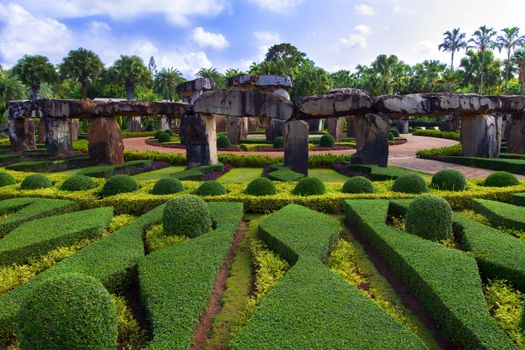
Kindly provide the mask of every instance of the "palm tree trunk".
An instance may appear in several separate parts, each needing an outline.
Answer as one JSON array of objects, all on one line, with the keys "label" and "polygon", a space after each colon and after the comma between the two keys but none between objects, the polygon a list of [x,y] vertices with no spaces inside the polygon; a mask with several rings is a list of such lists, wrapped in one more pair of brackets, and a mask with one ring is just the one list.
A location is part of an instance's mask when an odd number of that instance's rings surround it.
[{"label": "palm tree trunk", "polygon": [[81,86],[83,99],[87,99],[88,95],[88,84],[86,83],[81,83]]},{"label": "palm tree trunk", "polygon": [[512,50],[508,49],[507,54],[506,73],[504,89],[504,94],[507,95],[508,87],[508,83],[510,76],[510,59],[511,51]]},{"label": "palm tree trunk", "polygon": [[455,51],[453,50],[451,54],[451,72],[454,72],[454,59]]},{"label": "palm tree trunk", "polygon": [[32,98],[32,100],[36,100],[39,99],[40,91],[40,85],[33,85],[35,86],[31,86]]},{"label": "palm tree trunk", "polygon": [[134,90],[133,85],[129,84],[126,84],[126,88],[127,100],[133,100],[134,98]]},{"label": "palm tree trunk", "polygon": [[523,96],[525,95],[525,63],[519,65],[519,71],[520,89],[520,95]]},{"label": "palm tree trunk", "polygon": [[481,59],[481,63],[480,80],[480,89],[479,93],[482,94],[483,94],[484,80],[484,72],[485,66],[484,68],[485,62],[485,56],[484,52],[481,52],[482,56]]}]

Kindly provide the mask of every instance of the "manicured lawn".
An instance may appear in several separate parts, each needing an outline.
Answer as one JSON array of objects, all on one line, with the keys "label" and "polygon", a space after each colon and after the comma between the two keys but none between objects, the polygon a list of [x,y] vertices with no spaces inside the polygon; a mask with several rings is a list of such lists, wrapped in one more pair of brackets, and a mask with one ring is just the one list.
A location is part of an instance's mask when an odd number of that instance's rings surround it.
[{"label": "manicured lawn", "polygon": [[234,168],[218,179],[219,182],[224,183],[246,183],[250,182],[255,179],[261,177],[263,170],[262,168]]},{"label": "manicured lawn", "polygon": [[172,166],[164,168],[158,170],[147,172],[132,176],[137,180],[158,180],[162,178],[169,177],[169,176],[182,171],[187,167],[184,166]]},{"label": "manicured lawn", "polygon": [[328,182],[344,182],[349,179],[348,178],[347,176],[343,175],[332,169],[309,169],[308,172],[308,176],[310,177],[314,177],[318,178],[323,181]]},{"label": "manicured lawn", "polygon": [[80,171],[88,171],[95,170],[95,171],[101,168],[105,168],[108,166],[106,165],[94,165],[96,166],[92,166],[79,168],[68,170],[62,172],[60,173],[71,175],[77,174]]}]

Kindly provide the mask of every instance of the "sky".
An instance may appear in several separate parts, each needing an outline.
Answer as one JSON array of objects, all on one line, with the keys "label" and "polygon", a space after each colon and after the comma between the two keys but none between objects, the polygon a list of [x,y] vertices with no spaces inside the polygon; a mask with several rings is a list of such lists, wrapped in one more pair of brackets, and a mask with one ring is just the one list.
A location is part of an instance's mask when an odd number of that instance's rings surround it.
[{"label": "sky", "polygon": [[251,63],[261,61],[268,48],[275,43],[288,42],[296,46],[319,66],[331,72],[341,69],[354,70],[357,64],[370,64],[378,54],[394,54],[407,63],[412,64],[428,59],[438,59],[448,63],[451,56],[438,50],[444,32],[459,27],[470,36],[483,23],[498,30],[517,25],[525,35],[525,0],[519,0],[299,0],[23,0],[0,0],[0,65],[10,68],[23,54],[39,54],[47,56],[53,64],[60,63],[69,50],[84,47],[97,53],[106,65],[110,65],[121,55],[139,55],[147,64],[153,55],[158,68],[169,67],[177,68],[190,80],[200,68],[214,67],[223,72],[229,68],[247,70]]}]

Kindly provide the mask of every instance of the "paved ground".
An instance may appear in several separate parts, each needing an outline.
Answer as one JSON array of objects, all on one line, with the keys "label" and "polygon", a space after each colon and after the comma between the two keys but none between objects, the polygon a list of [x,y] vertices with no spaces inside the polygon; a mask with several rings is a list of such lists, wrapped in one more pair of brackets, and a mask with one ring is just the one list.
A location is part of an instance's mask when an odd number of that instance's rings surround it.
[{"label": "paved ground", "polygon": [[[437,161],[416,158],[416,151],[423,149],[450,146],[457,144],[457,141],[436,138],[408,135],[403,135],[409,141],[405,144],[390,147],[389,164],[429,173],[434,173],[444,168],[453,168],[463,173],[466,177],[473,178],[483,178],[494,172],[492,171]],[[145,143],[146,138],[133,138],[124,140],[125,149],[141,151],[146,151],[150,150],[168,153],[185,153],[184,149],[167,148],[149,145]],[[341,151],[311,151],[310,154],[322,154],[326,153],[341,154],[353,154],[355,150],[345,150]],[[279,156],[283,156],[283,152],[256,152],[257,155]],[[252,152],[224,152],[220,151],[219,154],[229,153],[241,155],[246,155],[255,154]],[[525,179],[525,176],[517,175],[518,178]]]}]

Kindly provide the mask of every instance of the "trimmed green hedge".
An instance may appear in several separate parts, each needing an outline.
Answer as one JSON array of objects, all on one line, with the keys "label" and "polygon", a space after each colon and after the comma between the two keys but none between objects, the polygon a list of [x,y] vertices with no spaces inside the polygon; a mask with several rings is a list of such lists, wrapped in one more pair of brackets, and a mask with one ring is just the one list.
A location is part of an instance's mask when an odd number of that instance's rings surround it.
[{"label": "trimmed green hedge", "polygon": [[9,174],[4,172],[0,172],[0,187],[16,184],[16,180],[13,176]]},{"label": "trimmed green hedge", "polygon": [[525,160],[513,159],[489,158],[473,157],[451,156],[445,156],[437,158],[441,161],[464,165],[474,167],[491,170],[500,171],[506,171],[517,174],[525,174]]},{"label": "trimmed green hedge", "polygon": [[215,180],[203,182],[195,192],[196,195],[203,196],[219,196],[227,194],[227,191],[221,183]]},{"label": "trimmed green hedge", "polygon": [[403,282],[420,301],[428,314],[442,331],[450,343],[466,349],[517,349],[516,345],[499,329],[495,321],[489,313],[483,293],[477,264],[474,258],[463,252],[446,248],[437,243],[401,231],[385,224],[389,207],[388,200],[346,201],[346,215],[348,220],[356,226]]},{"label": "trimmed green hedge", "polygon": [[425,193],[429,191],[426,183],[424,179],[420,175],[416,174],[408,174],[400,176],[396,179],[392,187],[393,192],[409,193],[416,194]]},{"label": "trimmed green hedge", "polygon": [[284,166],[279,169],[272,171],[268,173],[268,178],[275,181],[289,182],[298,181],[305,177],[302,173],[296,172],[287,167],[284,167]]},{"label": "trimmed green hedge", "polygon": [[180,180],[176,178],[164,178],[157,181],[154,186],[151,192],[152,194],[159,195],[172,194],[180,192],[184,190],[184,186]]},{"label": "trimmed green hedge", "polygon": [[76,172],[77,175],[83,175],[91,177],[100,178],[108,178],[114,175],[114,167],[106,165],[101,165],[99,166],[89,167],[85,169],[82,169]]},{"label": "trimmed green hedge", "polygon": [[498,171],[486,177],[483,183],[483,186],[492,187],[504,187],[515,186],[520,184],[519,180],[512,174],[508,172],[504,171]]},{"label": "trimmed green hedge", "polygon": [[436,173],[432,176],[431,187],[442,190],[455,191],[461,191],[465,190],[467,185],[467,181],[464,175],[460,172],[454,169],[442,169]]},{"label": "trimmed green hedge", "polygon": [[219,163],[215,165],[202,166],[189,169],[173,174],[173,176],[180,180],[202,181],[204,175],[213,172],[224,172],[224,164]]},{"label": "trimmed green hedge", "polygon": [[422,136],[447,139],[453,140],[460,141],[460,132],[458,131],[454,131],[446,132],[438,130],[417,129],[412,131],[412,135],[418,136]]},{"label": "trimmed green hedge", "polygon": [[345,182],[342,188],[342,192],[345,193],[357,194],[358,193],[375,193],[375,189],[373,184],[368,178],[361,176],[356,176],[351,178]]},{"label": "trimmed green hedge", "polygon": [[406,231],[432,241],[436,241],[449,239],[452,235],[452,211],[448,202],[444,199],[438,196],[425,194],[417,197],[410,204],[406,212]]},{"label": "trimmed green hedge", "polygon": [[386,167],[380,167],[376,165],[349,164],[346,166],[348,170],[368,174],[371,180],[376,181],[394,180],[401,176],[409,174],[420,174],[411,170],[399,168]]},{"label": "trimmed green hedge", "polygon": [[296,185],[292,192],[292,193],[296,195],[305,196],[322,195],[326,193],[326,188],[323,182],[317,178],[313,177],[307,177],[300,180]]},{"label": "trimmed green hedge", "polygon": [[128,171],[133,170],[131,169],[142,168],[150,165],[154,162],[151,160],[136,160],[134,161],[129,161],[114,167],[114,172],[121,173],[125,173]]},{"label": "trimmed green hedge", "polygon": [[277,192],[275,185],[270,179],[261,177],[253,180],[246,186],[245,193],[250,195],[261,196],[275,195]]},{"label": "trimmed green hedge", "polygon": [[87,176],[83,175],[73,175],[68,178],[63,182],[61,186],[61,190],[70,191],[80,191],[89,190],[97,187],[97,183]]},{"label": "trimmed green hedge", "polygon": [[136,191],[140,188],[138,184],[134,178],[128,175],[114,175],[106,181],[103,187],[100,192],[100,197],[106,197],[111,196],[122,193],[127,193]]},{"label": "trimmed green hedge", "polygon": [[525,229],[525,208],[505,203],[480,199],[473,199],[473,210],[487,217],[493,227],[498,227],[502,226],[524,231]]},{"label": "trimmed green hedge", "polygon": [[6,170],[22,171],[27,172],[36,172],[43,171],[47,169],[53,165],[53,161],[24,161],[26,162],[21,162],[12,164],[5,167]]},{"label": "trimmed green hedge", "polygon": [[20,185],[20,189],[23,190],[32,190],[46,188],[50,187],[53,185],[51,181],[45,176],[41,174],[31,174],[33,175],[29,175],[23,179]]},{"label": "trimmed green hedge", "polygon": [[212,219],[207,204],[198,196],[185,194],[167,202],[163,214],[163,232],[164,236],[175,235],[193,238],[209,232],[212,228]]}]

